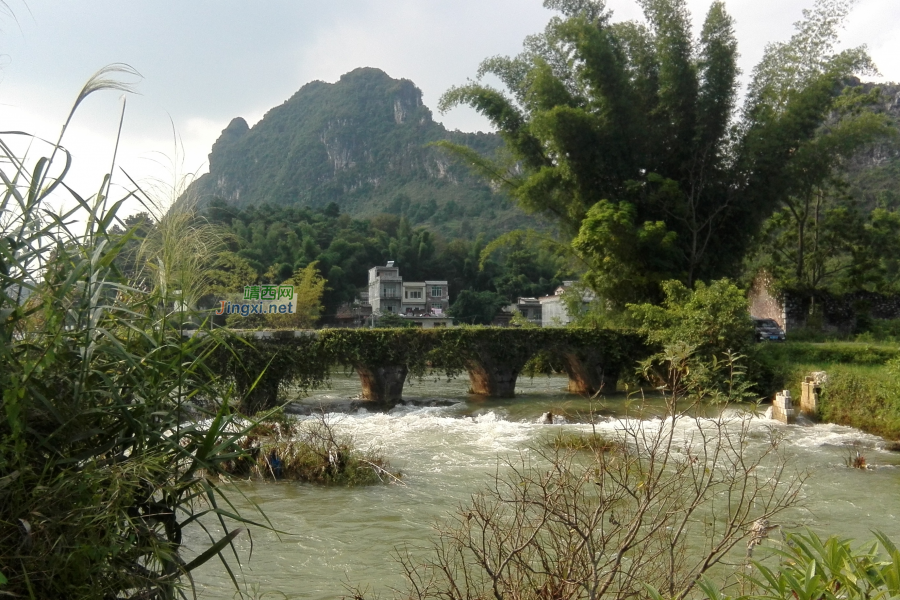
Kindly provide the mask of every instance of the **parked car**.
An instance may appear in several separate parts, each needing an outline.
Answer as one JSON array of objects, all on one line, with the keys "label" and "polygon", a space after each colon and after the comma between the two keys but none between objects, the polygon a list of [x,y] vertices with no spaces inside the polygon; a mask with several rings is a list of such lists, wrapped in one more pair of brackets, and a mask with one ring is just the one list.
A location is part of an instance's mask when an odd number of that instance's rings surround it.
[{"label": "parked car", "polygon": [[786,336],[784,330],[774,319],[751,317],[754,322],[756,339],[758,341],[784,341]]}]

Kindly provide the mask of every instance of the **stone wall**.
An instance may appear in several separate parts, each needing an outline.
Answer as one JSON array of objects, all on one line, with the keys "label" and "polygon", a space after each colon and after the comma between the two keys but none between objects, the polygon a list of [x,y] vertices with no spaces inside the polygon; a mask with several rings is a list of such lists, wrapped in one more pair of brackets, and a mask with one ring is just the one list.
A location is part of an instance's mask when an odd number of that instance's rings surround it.
[{"label": "stone wall", "polygon": [[783,294],[783,302],[787,325],[784,329],[808,326],[820,326],[823,330],[850,333],[857,330],[859,320],[864,318],[879,319],[900,319],[900,296],[879,294],[874,292],[860,291],[842,295],[836,295],[826,292],[816,292],[803,294],[788,291]]},{"label": "stone wall", "polygon": [[839,295],[823,291],[804,292],[788,290],[779,293],[774,291],[773,279],[765,272],[761,272],[754,281],[749,294],[749,303],[751,315],[755,317],[775,319],[787,332],[808,326],[813,327],[820,327],[824,330],[845,333],[856,331],[858,322],[861,318],[884,319],[900,319],[900,295],[885,295],[874,292],[862,291]]}]

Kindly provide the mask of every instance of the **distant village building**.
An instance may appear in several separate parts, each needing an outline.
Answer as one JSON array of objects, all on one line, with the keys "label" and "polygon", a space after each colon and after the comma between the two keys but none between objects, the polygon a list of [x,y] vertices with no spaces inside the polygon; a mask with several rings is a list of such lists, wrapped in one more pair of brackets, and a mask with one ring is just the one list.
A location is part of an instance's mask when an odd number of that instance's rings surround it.
[{"label": "distant village building", "polygon": [[[537,299],[541,306],[541,323],[543,327],[554,327],[565,326],[573,320],[563,299],[564,293],[574,288],[576,282],[567,280],[555,289],[553,295],[544,296]],[[588,290],[582,290],[582,309],[597,298],[592,291]]]},{"label": "distant village building", "polygon": [[492,321],[492,325],[501,326],[509,326],[513,314],[517,311],[526,319],[531,323],[542,327],[542,317],[543,307],[540,301],[536,298],[519,297],[516,303],[505,306],[501,310]]},{"label": "distant village building", "polygon": [[392,313],[411,320],[422,328],[444,327],[452,325],[452,319],[447,313],[449,306],[449,289],[447,280],[428,280],[421,282],[404,282],[394,261],[388,261],[386,266],[373,267],[369,271],[368,300],[371,307],[371,314],[377,316]]},{"label": "distant village building", "polygon": [[372,307],[369,301],[368,290],[362,290],[354,301],[341,304],[338,308],[335,316],[334,323],[337,327],[346,327],[353,328],[366,326],[371,323],[372,312]]},{"label": "distant village building", "polygon": [[389,313],[400,314],[401,310],[402,277],[399,272],[399,268],[394,266],[394,261],[388,261],[385,267],[374,267],[369,270],[368,282],[369,286],[368,295],[373,314],[378,315]]}]

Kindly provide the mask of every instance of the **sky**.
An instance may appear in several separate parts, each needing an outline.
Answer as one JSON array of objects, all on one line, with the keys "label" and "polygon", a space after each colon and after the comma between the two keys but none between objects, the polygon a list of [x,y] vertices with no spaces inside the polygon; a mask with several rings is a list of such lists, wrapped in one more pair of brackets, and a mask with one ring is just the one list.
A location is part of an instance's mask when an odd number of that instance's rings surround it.
[{"label": "sky", "polygon": [[[468,108],[458,108],[441,116],[435,107],[442,92],[475,76],[480,61],[489,56],[518,54],[524,36],[541,31],[552,14],[537,0],[273,0],[252,3],[241,0],[86,0],[81,2],[41,0],[6,0],[7,11],[0,13],[0,131],[23,130],[54,140],[81,86],[96,70],[110,63],[127,63],[142,75],[131,80],[137,93],[128,94],[117,164],[139,181],[161,181],[164,188],[207,171],[206,158],[214,141],[233,117],[242,116],[252,126],[270,109],[281,104],[306,83],[315,80],[333,82],[352,69],[365,66],[380,68],[393,77],[411,79],[423,92],[423,100],[446,127],[465,131],[490,130],[489,123]],[[95,192],[112,159],[123,94],[109,91],[94,95],[81,106],[63,141],[76,159],[69,182],[84,195]],[[804,8],[811,8],[814,0],[726,0],[726,9],[734,17],[744,79],[762,56],[766,43],[788,39]],[[900,81],[900,0],[858,0],[842,36],[844,47],[866,44],[881,73],[880,81]],[[615,20],[642,18],[634,0],[606,0]],[[697,29],[712,0],[688,0]],[[128,181],[118,170],[112,180],[118,190]]]}]

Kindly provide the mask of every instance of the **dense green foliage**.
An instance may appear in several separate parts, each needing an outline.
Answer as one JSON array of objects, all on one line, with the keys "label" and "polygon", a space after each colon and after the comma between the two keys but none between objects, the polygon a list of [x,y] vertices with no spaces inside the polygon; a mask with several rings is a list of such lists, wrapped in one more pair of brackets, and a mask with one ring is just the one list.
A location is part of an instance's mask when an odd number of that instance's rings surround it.
[{"label": "dense green foliage", "polygon": [[451,132],[433,121],[429,109],[422,104],[421,91],[409,80],[395,80],[376,68],[360,68],[343,75],[335,85],[316,80],[306,85],[283,104],[271,110],[251,129],[243,119],[235,118],[211,148],[209,174],[201,176],[188,191],[205,202],[217,197],[237,206],[265,205],[324,208],[333,202],[351,216],[372,216],[384,212],[407,218],[413,224],[427,224],[430,228],[473,240],[480,232],[492,234],[524,225],[524,216],[507,198],[447,159],[440,150],[429,146],[433,141],[450,140],[486,155],[494,155],[502,143],[495,134]]},{"label": "dense green foliage", "polygon": [[478,81],[449,90],[441,101],[441,110],[468,103],[490,119],[504,139],[514,162],[488,161],[465,147],[443,144],[507,190],[524,209],[553,218],[574,241],[573,250],[588,266],[587,281],[603,298],[618,303],[659,300],[661,281],[675,278],[689,285],[737,273],[756,232],[773,212],[796,198],[808,198],[829,176],[839,160],[888,130],[885,118],[874,113],[849,110],[824,133],[821,127],[846,103],[840,89],[851,74],[872,67],[863,49],[834,52],[837,29],[850,4],[819,2],[798,26],[797,34],[787,43],[771,45],[757,69],[739,122],[734,121],[738,71],[732,21],[721,1],[712,3],[697,40],[692,37],[690,17],[685,0],[641,0],[647,23],[613,22],[603,2],[546,2],[564,14],[551,20],[543,33],[526,38],[524,52],[515,58],[494,57],[483,62],[479,74],[499,77],[508,95]]},{"label": "dense green foliage", "polygon": [[[884,533],[874,532],[878,540],[855,549],[852,545],[852,541],[835,537],[821,538],[812,531],[786,533],[783,543],[776,542],[767,559],[754,561],[753,565],[759,573],[746,577],[743,588],[750,591],[734,596],[722,592],[722,586],[707,580],[700,585],[708,600],[790,600],[834,599],[859,600],[896,597],[900,592],[900,551]],[[661,600],[660,594],[654,594],[654,600]]]},{"label": "dense green foliage", "polygon": [[[244,520],[231,509],[219,482],[226,462],[243,454],[237,443],[242,427],[232,419],[228,392],[209,369],[205,358],[224,346],[217,334],[186,338],[179,327],[185,316],[173,310],[184,269],[168,272],[168,295],[162,285],[148,292],[135,287],[116,269],[117,258],[135,231],[114,235],[110,230],[122,201],[108,201],[109,181],[105,178],[98,193],[85,199],[68,189],[64,181],[71,158],[61,145],[66,126],[54,145],[21,133],[3,133],[0,145],[0,359],[0,595],[33,598],[140,598],[167,600],[177,596],[195,567],[218,555],[234,582],[223,553],[240,530],[231,526]],[[105,89],[127,90],[116,78],[134,71],[121,64],[100,70],[83,88],[74,107],[94,92]],[[187,563],[181,555],[184,528],[194,528],[196,558]],[[51,208],[65,190],[70,209],[60,215]]]},{"label": "dense green foliage", "polygon": [[211,223],[226,229],[229,248],[221,257],[213,276],[213,290],[218,293],[236,292],[244,286],[259,282],[278,283],[314,262],[326,281],[323,315],[325,321],[334,316],[340,303],[354,301],[360,289],[367,285],[369,268],[393,259],[405,281],[447,280],[452,298],[464,290],[499,293],[507,301],[514,301],[518,295],[529,296],[549,293],[568,274],[563,261],[542,249],[523,244],[493,251],[489,256],[481,257],[488,245],[483,237],[473,241],[460,238],[450,240],[423,228],[413,228],[407,219],[385,214],[369,219],[355,219],[339,212],[335,204],[320,210],[298,207],[252,206],[239,210],[216,200],[203,213]]},{"label": "dense green foliage", "polygon": [[822,149],[843,144],[855,145],[855,139],[869,130],[884,130],[885,135],[850,158],[839,162],[826,181],[808,190],[806,195],[791,197],[765,224],[757,241],[757,247],[747,260],[748,271],[753,273],[764,267],[774,278],[777,285],[798,290],[827,290],[837,293],[862,289],[891,293],[900,290],[900,274],[896,257],[900,255],[900,198],[895,190],[900,172],[900,140],[895,129],[900,108],[894,101],[900,88],[894,85],[876,87],[871,84],[862,84],[847,91],[841,98],[831,119],[820,130],[816,142]]},{"label": "dense green foliage", "polygon": [[463,290],[458,294],[457,298],[449,312],[456,322],[471,325],[490,325],[500,308],[507,304],[507,300],[495,292],[485,291],[478,292],[470,290]]},{"label": "dense green foliage", "polygon": [[660,305],[645,304],[628,306],[629,317],[635,321],[639,331],[651,342],[663,346],[684,342],[694,347],[697,354],[706,358],[725,352],[745,353],[754,341],[753,326],[749,316],[746,297],[742,290],[727,280],[719,280],[707,285],[699,281],[692,291],[676,280],[663,283],[665,298]]},{"label": "dense green foliage", "polygon": [[837,364],[827,368],[828,380],[820,400],[819,415],[824,421],[855,427],[873,434],[900,441],[900,356],[891,360],[886,366],[865,368],[843,364]]}]

